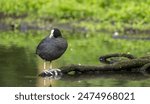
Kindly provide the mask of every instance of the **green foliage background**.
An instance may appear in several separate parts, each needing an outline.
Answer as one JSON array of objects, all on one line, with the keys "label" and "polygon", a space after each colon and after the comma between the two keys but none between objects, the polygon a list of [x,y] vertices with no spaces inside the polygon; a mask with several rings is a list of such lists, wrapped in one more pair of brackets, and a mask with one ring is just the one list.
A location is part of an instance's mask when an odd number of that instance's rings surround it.
[{"label": "green foliage background", "polygon": [[126,27],[131,27],[139,29],[144,29],[146,30],[150,28],[150,23],[149,25],[150,17],[150,0],[31,0],[0,0],[0,13],[4,13],[6,15],[14,15],[18,16],[21,15],[26,14],[29,21],[31,20],[35,20],[35,18],[42,18],[39,20],[43,21],[46,17],[46,19],[58,20],[61,21],[61,19],[70,20],[84,20],[82,24],[82,26],[86,26],[90,29],[95,27],[92,26],[94,22],[94,24],[96,29],[105,29],[109,28],[109,30],[114,30],[118,29],[121,31]]}]

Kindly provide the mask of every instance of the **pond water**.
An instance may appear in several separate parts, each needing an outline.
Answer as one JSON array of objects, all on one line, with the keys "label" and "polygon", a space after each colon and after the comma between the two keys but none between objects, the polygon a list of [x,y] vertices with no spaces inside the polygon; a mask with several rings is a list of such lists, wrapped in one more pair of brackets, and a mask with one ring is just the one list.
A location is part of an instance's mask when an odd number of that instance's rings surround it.
[{"label": "pond water", "polygon": [[0,47],[0,79],[0,86],[36,86],[36,82],[37,76],[36,78],[37,71],[36,62],[35,58],[32,57],[36,56],[32,53],[29,53],[29,51],[27,49],[14,46],[9,47],[1,46]]},{"label": "pond water", "polygon": [[[123,73],[125,74],[116,73],[93,75],[95,74],[83,75],[74,76],[70,75],[64,76],[61,79],[57,80],[52,80],[46,79],[46,85],[44,85],[44,79],[38,76],[38,74],[42,71],[43,67],[43,62],[39,57],[35,55],[35,48],[37,44],[41,38],[41,36],[36,36],[40,38],[38,39],[30,40],[31,37],[28,37],[29,45],[23,45],[19,43],[15,44],[14,45],[13,41],[18,41],[13,38],[15,37],[12,38],[13,42],[10,42],[10,39],[5,38],[1,36],[0,53],[0,86],[10,86],[14,87],[23,86],[23,87],[27,86],[49,86],[51,85],[52,87],[57,86],[63,86],[61,87],[70,86],[68,87],[75,86],[90,86],[94,87],[99,86],[150,86],[150,77],[146,77],[140,74],[129,74]],[[78,49],[77,47],[75,48],[73,44],[75,44],[75,46],[79,46],[79,50],[80,49],[83,48],[87,48],[86,44],[92,44],[87,47],[93,47],[94,46],[96,47],[94,48],[98,50],[92,50],[94,51],[98,51],[99,47],[98,45],[98,49],[94,44],[95,43],[90,42],[91,38],[89,41],[82,39],[81,45],[77,43],[79,42],[75,42],[81,40],[67,39],[70,43],[69,48],[63,57],[61,58],[57,61],[53,62],[54,67],[58,67],[64,65],[68,65],[72,63],[75,64],[80,64],[78,63],[85,64],[85,63],[90,64],[99,65],[98,59],[94,59],[102,52],[95,53],[95,57],[94,55],[89,59],[89,55],[93,54],[90,49],[89,53],[86,49],[82,51],[76,52],[75,53],[71,50]],[[104,45],[108,45],[110,44],[104,37]],[[108,52],[105,50],[101,53],[109,53],[110,51],[109,49]],[[20,40],[24,43],[28,43],[25,39],[25,41]],[[108,48],[111,46],[107,46],[109,47],[105,47],[102,49]],[[6,41],[9,40],[6,45],[5,41]],[[29,42],[33,42],[32,46]],[[145,42],[141,43],[140,41],[140,44],[145,44]],[[127,47],[126,46],[127,50],[131,48]],[[93,59],[97,60],[93,62],[92,58]],[[88,55],[85,55],[85,51],[87,51],[86,54]],[[117,52],[120,49],[116,49]],[[144,50],[148,52],[150,50]],[[135,44],[139,44],[137,43],[132,43]],[[78,58],[74,57],[77,56]],[[97,42],[99,41],[98,39]]]}]

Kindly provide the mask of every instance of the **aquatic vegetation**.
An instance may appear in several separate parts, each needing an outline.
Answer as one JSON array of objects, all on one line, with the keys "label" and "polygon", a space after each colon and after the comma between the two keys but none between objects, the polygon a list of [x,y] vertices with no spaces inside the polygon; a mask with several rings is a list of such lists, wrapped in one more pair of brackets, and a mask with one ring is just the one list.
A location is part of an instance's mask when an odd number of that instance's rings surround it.
[{"label": "aquatic vegetation", "polygon": [[[74,22],[75,20],[78,21],[74,24],[78,26],[86,27],[91,30],[96,29],[114,31],[123,31],[127,28],[131,28],[141,30],[149,30],[150,26],[150,13],[149,15],[150,9],[150,1],[146,0],[125,0],[121,1],[115,0],[88,0],[90,1],[85,0],[79,1],[81,0],[71,0],[67,1],[61,0],[33,0],[35,1],[27,0],[1,0],[0,3],[0,14],[2,19],[7,17],[8,18],[10,17],[14,19],[20,19],[20,18],[25,21],[32,21],[39,20],[42,22],[49,22],[56,21],[60,22],[66,20],[70,23]],[[81,23],[82,25],[78,24]]]}]

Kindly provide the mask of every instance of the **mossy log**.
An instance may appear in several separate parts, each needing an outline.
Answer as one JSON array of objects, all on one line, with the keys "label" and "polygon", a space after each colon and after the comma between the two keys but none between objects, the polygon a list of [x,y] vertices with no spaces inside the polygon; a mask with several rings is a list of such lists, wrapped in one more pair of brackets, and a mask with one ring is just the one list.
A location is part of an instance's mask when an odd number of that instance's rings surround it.
[{"label": "mossy log", "polygon": [[[123,54],[118,53],[114,54],[110,54],[103,56],[102,55],[99,59],[99,61],[106,64],[102,65],[95,66],[83,65],[74,65],[64,66],[58,69],[51,69],[44,71],[43,72],[39,74],[39,76],[44,77],[57,77],[62,75],[62,74],[64,75],[72,73],[75,74],[82,74],[95,73],[95,74],[111,72],[121,72],[126,73],[124,72],[134,73],[136,72],[141,73],[145,75],[148,75],[150,72],[150,56],[148,56],[137,58],[132,55],[128,54]],[[113,58],[117,58],[115,57],[120,58],[128,58],[126,59],[119,60],[117,59],[110,60]]]},{"label": "mossy log", "polygon": [[[84,74],[82,73],[96,72],[94,73],[101,72],[108,72],[113,71],[111,72],[120,71],[126,71],[135,72],[139,72],[144,73],[142,74],[149,73],[150,71],[150,56],[138,58],[136,58],[132,55],[128,54],[122,54],[119,53],[115,54],[111,54],[103,56],[102,56],[99,58],[101,62],[106,63],[105,65],[94,66],[80,65],[74,65],[64,66],[60,68],[62,73],[65,74],[67,74],[71,72],[74,72],[78,74],[79,73]],[[127,60],[123,60],[115,62],[107,60],[113,57],[125,57],[129,59]]]}]

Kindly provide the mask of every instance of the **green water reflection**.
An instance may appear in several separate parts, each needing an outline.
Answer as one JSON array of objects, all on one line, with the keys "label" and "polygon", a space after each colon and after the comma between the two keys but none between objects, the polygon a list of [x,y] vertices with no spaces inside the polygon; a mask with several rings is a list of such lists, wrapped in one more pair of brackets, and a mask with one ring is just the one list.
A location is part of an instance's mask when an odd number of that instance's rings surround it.
[{"label": "green water reflection", "polygon": [[33,57],[36,56],[32,53],[31,53],[26,49],[22,47],[22,48],[14,46],[7,47],[3,46],[0,46],[0,86],[35,86],[36,84],[36,78],[35,76],[37,75],[36,62],[35,58]]},{"label": "green water reflection", "polygon": [[[41,33],[31,33],[9,32],[3,32],[0,36],[0,86],[44,86],[43,83],[43,79],[38,77],[37,75],[42,71],[43,67],[43,62],[40,58],[35,55],[35,49],[40,40],[45,36],[40,34],[44,34],[43,32]],[[69,46],[67,50],[63,56],[59,59],[53,62],[53,67],[59,67],[64,65],[77,64],[97,65],[101,65],[98,60],[98,57],[105,54],[119,52],[131,53],[137,56],[141,56],[147,54],[149,54],[150,50],[149,45],[149,41],[143,41],[137,40],[139,41],[133,40],[135,41],[121,40],[115,40],[111,38],[112,37],[107,35],[109,34],[101,34],[100,32],[100,35],[94,35],[94,34],[86,36],[81,36],[82,34],[78,36],[71,36],[68,34],[64,35],[68,39]],[[138,74],[114,73],[107,74],[109,73],[95,75],[94,74],[75,76],[64,76],[59,80],[52,80],[51,82],[52,86],[89,86],[93,86],[91,87],[98,86],[150,86],[150,77],[146,77],[142,75]],[[49,80],[46,81],[48,82],[46,86],[49,86]]]},{"label": "green water reflection", "polygon": [[54,83],[53,86],[75,86],[73,87],[77,86],[82,87],[84,86],[89,87],[97,87],[102,86],[100,87],[111,86],[125,86],[123,87],[132,86],[150,86],[150,78],[148,77],[146,77],[140,74],[135,74],[133,73],[129,75],[129,73],[104,73],[106,74],[102,73],[104,74],[91,75],[87,75],[73,76],[66,76],[60,80],[57,81],[57,83]]}]

